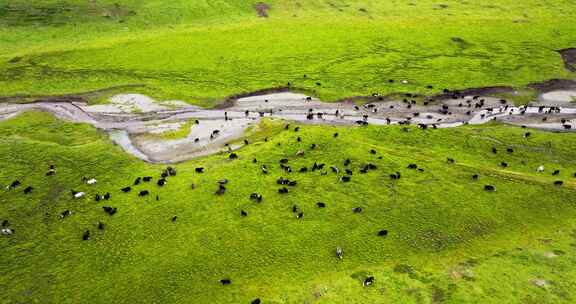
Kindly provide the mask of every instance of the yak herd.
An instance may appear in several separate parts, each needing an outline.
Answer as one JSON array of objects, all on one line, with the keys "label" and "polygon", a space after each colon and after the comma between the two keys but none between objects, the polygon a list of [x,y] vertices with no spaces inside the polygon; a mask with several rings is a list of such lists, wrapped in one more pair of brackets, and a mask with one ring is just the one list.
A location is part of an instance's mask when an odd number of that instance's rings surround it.
[{"label": "yak herd", "polygon": [[[342,169],[337,165],[327,165],[323,163],[314,162],[309,166],[304,166],[293,170],[289,158],[280,158],[278,164],[281,172],[289,175],[293,172],[304,173],[318,172],[322,175],[328,175],[328,169],[338,177],[337,182],[342,183],[351,183],[355,168],[359,174],[367,174],[371,171],[379,169],[377,165],[370,162],[356,166],[352,165],[352,160],[348,158],[342,160]],[[156,178],[149,176],[138,177],[129,184],[118,188],[120,195],[127,195],[133,191],[133,187],[142,184],[150,185],[154,180],[157,188],[161,188],[168,184],[169,179],[177,177],[177,170],[173,167],[166,167]],[[298,186],[297,180],[281,176],[276,179],[277,191],[279,195],[288,195],[292,189]],[[19,180],[15,180],[6,187],[9,191],[14,191],[18,188],[23,187],[22,194],[27,195],[35,191],[31,185],[24,187]],[[220,179],[217,183],[214,194],[220,196],[226,193],[229,179]],[[94,194],[93,198],[97,202],[111,202],[112,194],[107,192]],[[101,207],[103,212],[108,216],[113,216],[118,212],[118,208],[107,204]],[[304,210],[295,204],[291,209],[294,219],[300,219],[304,217]],[[14,229],[10,228],[9,220],[3,220],[1,234],[8,235],[14,234]],[[260,204],[264,199],[262,194],[255,192],[250,194],[249,200]],[[258,164],[260,174],[268,174],[272,172],[268,164]],[[404,167],[408,170],[415,170],[419,172],[424,172],[423,168],[413,162]],[[389,230],[381,229],[375,232],[375,237],[386,238],[389,234]],[[91,239],[92,232],[88,229],[81,232],[81,239],[87,241]],[[72,199],[80,199],[87,195],[83,192],[71,190]],[[401,172],[397,171],[388,175],[391,181],[396,181],[402,178]],[[50,165],[46,174],[47,178],[56,175],[56,169],[54,165]],[[72,210],[64,210],[59,215],[60,220],[72,216]],[[141,190],[136,192],[138,197],[145,197],[151,195],[150,190]],[[496,191],[496,186],[487,183],[482,189],[488,192]],[[363,286],[371,286],[374,282],[374,277],[369,277],[363,280]],[[344,253],[342,248],[336,247],[336,258],[343,259]],[[230,151],[228,155],[229,160],[233,161],[239,158],[238,154]],[[91,185],[97,183],[96,179],[83,178],[84,183]],[[96,225],[96,229],[105,231],[105,224],[99,220]],[[220,279],[221,285],[228,285],[232,283],[231,278]],[[306,155],[304,150],[300,150],[295,154],[295,158],[302,158]],[[319,201],[315,206],[320,209],[327,208],[327,204]],[[197,175],[205,172],[204,167],[198,167],[194,170]],[[363,213],[362,207],[356,207],[350,210],[354,213]],[[452,158],[447,158],[446,161],[449,165],[457,162]],[[242,209],[239,216],[247,217],[249,213]],[[480,177],[477,173],[470,177],[477,182]],[[376,150],[372,149],[367,152],[371,155],[379,154]],[[564,183],[560,180],[556,180],[553,185],[560,186]],[[476,107],[483,107],[483,99],[477,102]],[[311,144],[308,149],[313,150],[317,148],[317,144]],[[171,216],[170,220],[175,223],[179,216]],[[498,149],[494,147],[490,151],[495,154],[499,153]],[[501,162],[500,166],[504,168],[508,167],[507,162]],[[511,147],[505,150],[510,154],[515,153]],[[449,109],[446,105],[442,110],[449,114]],[[552,175],[557,176],[561,171],[555,170]],[[293,132],[299,132],[301,127],[295,127]],[[299,136],[295,139],[300,143],[303,137]],[[218,135],[217,130],[210,135],[214,137]],[[332,138],[338,138],[340,134],[334,133]],[[260,299],[255,299],[251,303],[260,303]],[[366,118],[359,124],[366,125]],[[284,128],[289,131],[291,128],[289,124]],[[252,163],[258,163],[258,159],[253,159]],[[529,137],[531,133],[527,132],[524,136]],[[544,171],[542,165],[538,172]],[[190,188],[196,188],[193,183]],[[159,200],[159,194],[154,199]],[[476,96],[471,100],[477,100]],[[405,100],[409,104],[413,104],[409,101]],[[380,155],[377,159],[383,159]],[[421,126],[421,129],[427,129]]]}]

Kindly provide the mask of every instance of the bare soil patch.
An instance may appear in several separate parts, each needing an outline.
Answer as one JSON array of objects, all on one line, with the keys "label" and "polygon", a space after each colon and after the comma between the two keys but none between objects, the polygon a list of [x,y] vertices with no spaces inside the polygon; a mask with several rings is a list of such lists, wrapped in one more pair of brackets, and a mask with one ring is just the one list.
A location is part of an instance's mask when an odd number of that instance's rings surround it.
[{"label": "bare soil patch", "polygon": [[550,80],[536,83],[533,83],[528,86],[529,87],[538,91],[538,92],[543,93],[560,90],[567,90],[576,89],[576,81],[567,79],[554,79]]},{"label": "bare soil patch", "polygon": [[564,61],[566,69],[567,69],[572,72],[576,72],[576,48],[569,48],[561,50],[557,51],[559,52],[561,56]]}]

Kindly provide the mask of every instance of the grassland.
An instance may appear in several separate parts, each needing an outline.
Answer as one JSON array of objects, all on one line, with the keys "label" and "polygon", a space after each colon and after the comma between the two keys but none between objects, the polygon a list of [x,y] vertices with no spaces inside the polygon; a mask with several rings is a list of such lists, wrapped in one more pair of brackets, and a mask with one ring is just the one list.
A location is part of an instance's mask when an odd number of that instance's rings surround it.
[{"label": "grassland", "polygon": [[491,2],[435,1],[406,1],[312,0],[308,1],[276,0],[266,1],[270,8],[267,18],[258,17],[254,6],[258,1],[149,1],[115,0],[86,1],[72,0],[14,1],[0,0],[0,96],[28,95],[32,96],[77,93],[124,85],[146,85],[130,91],[144,92],[158,98],[175,98],[206,106],[214,105],[227,95],[290,84],[328,100],[375,93],[414,92],[433,94],[444,88],[453,89],[500,85],[519,86],[553,78],[574,78],[574,74],[567,71],[557,50],[576,46],[573,24],[576,15],[572,1],[500,0]]},{"label": "grassland", "polygon": [[[529,140],[523,137],[525,130],[498,124],[427,131],[397,127],[339,127],[301,126],[301,131],[284,130],[284,123],[265,122],[253,136],[252,144],[238,151],[239,160],[230,160],[223,154],[178,164],[178,175],[170,178],[163,189],[153,183],[135,186],[132,193],[122,194],[120,188],[130,185],[137,176],[158,176],[164,166],[147,164],[131,157],[110,143],[106,136],[89,126],[62,122],[44,113],[27,113],[0,123],[0,184],[5,185],[18,178],[24,184],[21,188],[0,191],[0,219],[8,219],[16,232],[12,237],[0,237],[0,303],[248,303],[257,296],[267,303],[569,303],[575,301],[576,186],[575,135],[533,131]],[[342,161],[350,157],[354,174],[351,183],[340,183],[335,173],[285,173],[278,167],[280,158],[289,158],[292,168],[309,167],[316,161],[343,168]],[[281,175],[299,182],[287,195],[278,195],[276,181]],[[215,195],[217,180],[229,178],[228,191],[222,196]],[[94,194],[112,193],[111,201],[96,203]],[[379,168],[361,175],[359,168],[370,161]],[[102,212],[102,205],[118,207],[118,213],[111,217]],[[361,281],[371,274],[377,279],[373,287],[362,287]],[[259,204],[248,199],[251,192],[263,193],[264,201]],[[77,200],[69,194],[72,189],[86,192],[88,197]],[[81,181],[83,176],[98,178],[98,183],[90,187]],[[344,249],[344,259],[338,262],[333,252],[338,245]],[[56,176],[44,176],[49,164],[56,165]],[[291,210],[296,204],[305,214],[297,220]],[[137,190],[150,189],[152,196],[139,199]],[[392,182],[387,175],[400,170],[401,180]],[[409,163],[417,163],[425,172],[406,169]],[[74,213],[64,220],[57,216],[67,208]],[[495,193],[482,191],[485,184],[496,185]],[[231,286],[220,286],[219,279],[232,278]],[[82,241],[82,232],[92,230],[91,240]],[[27,184],[35,187],[31,195],[21,193]],[[375,236],[381,228],[391,233],[385,238]],[[104,232],[96,230],[98,220],[107,224]],[[259,171],[262,163],[271,169],[267,176]],[[544,164],[547,171],[539,175],[534,168]],[[206,167],[204,175],[193,172],[196,167]],[[553,186],[554,180],[564,180],[564,187]],[[323,210],[315,206],[320,200],[328,206]],[[305,157],[295,157],[297,150],[305,150]],[[552,169],[561,169],[560,176],[551,176]],[[354,214],[353,207],[362,207],[365,212]],[[511,165],[504,170],[499,165],[502,160]],[[480,181],[472,181],[472,174],[480,174]],[[240,217],[240,210],[246,210],[248,217]],[[457,160],[447,165],[447,156]],[[493,155],[491,148],[496,147],[500,152]],[[503,152],[510,146],[514,153]]]},{"label": "grassland", "polygon": [[142,135],[148,138],[154,139],[167,140],[173,140],[182,139],[188,137],[191,132],[194,124],[191,120],[187,122],[183,123],[176,127],[176,128],[159,133],[149,133]]},{"label": "grassland", "polygon": [[[285,130],[283,121],[265,120],[245,134],[250,144],[237,151],[240,159],[230,160],[226,153],[177,164],[178,173],[162,189],[153,182],[136,185],[129,194],[119,191],[141,176],[158,177],[165,166],[139,161],[112,144],[106,134],[87,125],[63,122],[45,113],[29,112],[0,123],[0,221],[7,220],[15,235],[0,235],[0,303],[249,303],[257,297],[264,303],[576,303],[576,135],[535,131],[526,139],[524,129],[498,124],[423,131],[413,127],[346,127],[295,125]],[[105,103],[110,96],[121,93],[144,93],[157,99],[180,99],[203,106],[214,106],[227,96],[287,85],[329,101],[358,95],[410,93],[436,94],[444,88],[456,89],[490,86],[522,87],[518,94],[499,96],[525,104],[537,96],[524,85],[554,78],[576,78],[565,67],[557,50],[576,47],[576,4],[567,0],[432,1],[268,0],[267,17],[258,17],[255,0],[166,1],[154,0],[0,0],[0,100],[30,102],[41,96],[83,93],[90,103]],[[351,158],[352,180],[345,184],[328,167],[334,165],[343,170],[345,158]],[[179,129],[156,136],[165,140],[187,137],[192,126],[188,122]],[[276,179],[282,176],[298,182],[286,195],[279,194]],[[297,173],[300,167],[311,167],[314,162],[327,164],[326,172]],[[215,195],[219,179],[229,179],[225,195]],[[295,173],[282,172],[278,160],[287,158]],[[361,166],[373,162],[378,168],[361,175]],[[110,192],[111,200],[95,202],[94,195]],[[118,207],[118,213],[111,217],[104,212],[102,206]],[[264,195],[261,204],[248,199],[253,191]],[[374,275],[375,286],[362,287],[363,279]],[[87,192],[86,198],[73,199],[70,190]],[[5,189],[14,179],[23,182],[18,189]],[[344,260],[334,257],[337,246],[344,249]],[[86,185],[82,177],[97,178],[97,185]],[[45,176],[50,164],[56,167],[56,176]],[[294,205],[305,214],[299,220],[292,211]],[[91,230],[91,240],[82,241],[83,231]],[[401,180],[390,180],[390,173],[401,172]],[[224,277],[233,280],[229,287],[219,284]],[[140,190],[150,190],[151,196],[137,197]],[[495,193],[482,190],[488,184],[496,186]],[[31,195],[22,193],[27,185],[35,187]],[[73,211],[69,218],[58,217],[65,210]],[[376,236],[381,229],[390,231],[387,237]],[[423,172],[406,168],[414,162]],[[264,163],[269,169],[267,176],[259,169]],[[544,174],[535,172],[540,164],[546,167]],[[205,167],[205,174],[195,173],[196,167]],[[559,187],[552,184],[559,179],[565,183]],[[364,208],[362,213],[351,212],[356,207]]]}]

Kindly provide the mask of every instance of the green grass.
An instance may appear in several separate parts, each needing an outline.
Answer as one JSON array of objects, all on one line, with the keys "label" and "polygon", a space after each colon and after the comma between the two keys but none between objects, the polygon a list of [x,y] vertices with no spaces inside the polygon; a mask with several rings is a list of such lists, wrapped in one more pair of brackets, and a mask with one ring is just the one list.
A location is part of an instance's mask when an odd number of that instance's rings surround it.
[{"label": "green grass", "polygon": [[[576,135],[533,131],[529,139],[524,138],[525,129],[498,124],[423,131],[412,127],[344,127],[300,125],[300,133],[284,129],[285,121],[265,120],[245,134],[251,144],[237,151],[240,159],[231,161],[226,153],[177,164],[178,174],[162,189],[153,183],[136,186],[129,195],[119,191],[139,176],[158,176],[165,166],[148,164],[130,156],[111,143],[106,134],[86,125],[63,122],[45,113],[29,112],[0,124],[0,220],[8,219],[16,232],[12,237],[0,236],[0,303],[248,303],[257,296],[268,303],[575,303],[576,185]],[[528,83],[556,78],[576,78],[566,70],[557,50],[576,46],[574,2],[564,0],[542,1],[533,0],[455,1],[268,0],[270,18],[258,18],[254,8],[255,0],[168,1],[152,0],[0,0],[0,97],[18,96],[9,100],[24,103],[45,95],[79,94],[92,104],[106,103],[110,96],[122,93],[143,93],[159,100],[178,99],[210,108],[230,95],[291,84],[294,89],[331,101],[348,97],[405,92],[435,94],[446,88],[456,89],[489,86],[514,86],[519,94],[500,96],[522,104],[532,101],[537,93],[523,87]],[[351,183],[340,183],[335,173],[282,173],[278,161],[287,157],[295,171],[316,161],[344,169],[343,160],[350,157],[354,174]],[[277,193],[276,179],[283,176],[299,182],[286,196]],[[190,123],[177,130],[160,135],[162,139],[177,139],[189,135]],[[229,178],[227,194],[216,197],[217,180]],[[119,213],[110,218],[101,210],[104,205],[118,207]],[[94,194],[113,193],[110,202],[94,202]],[[379,168],[361,175],[358,168],[371,161]],[[361,287],[361,281],[372,274],[377,280],[373,287]],[[86,191],[87,198],[73,200],[69,190]],[[16,179],[24,183],[19,189],[8,191],[4,187]],[[261,205],[249,200],[252,191],[264,194]],[[304,211],[303,219],[296,219],[291,211],[294,204]],[[333,254],[337,246],[344,248],[344,261],[338,261]],[[90,187],[81,181],[83,176],[98,178],[98,183]],[[51,163],[58,169],[55,177],[44,176]],[[400,181],[391,181],[388,175],[399,170],[403,175]],[[152,196],[139,199],[137,191],[150,189]],[[80,240],[85,229],[93,231],[90,241]],[[391,231],[385,239],[375,236],[381,228]],[[74,215],[60,220],[59,214],[69,208]],[[232,286],[220,286],[219,279],[232,278]],[[419,165],[425,172],[406,169],[411,162]],[[485,184],[496,185],[495,193],[482,191]],[[547,287],[534,286],[534,279],[545,279]],[[34,185],[34,193],[24,196],[22,189]],[[104,232],[96,230],[98,220],[107,224]],[[267,176],[259,171],[262,163],[271,169]],[[358,205],[365,210],[360,215],[351,212]],[[206,174],[195,173],[195,167],[206,167]],[[326,202],[326,209],[315,208],[318,201]],[[552,186],[556,179],[565,181],[562,187]],[[544,174],[535,171],[541,164],[547,168]],[[503,160],[511,166],[505,169],[498,166]],[[562,170],[559,176],[550,175],[555,168]],[[472,174],[480,174],[480,181],[472,181]],[[457,161],[451,165],[445,162],[449,156]],[[240,218],[241,209],[250,214]],[[302,149],[305,157],[295,156]]]},{"label": "green grass", "polygon": [[[240,159],[232,161],[223,154],[177,164],[178,176],[170,178],[164,189],[152,184],[137,185],[129,195],[118,191],[139,176],[158,176],[163,166],[147,164],[131,157],[110,143],[106,135],[88,126],[62,122],[44,113],[28,113],[0,123],[0,184],[5,185],[18,178],[24,185],[14,191],[0,190],[0,219],[9,219],[16,235],[0,237],[1,303],[247,303],[259,296],[266,303],[574,303],[576,223],[575,135],[534,131],[528,140],[521,128],[496,124],[427,131],[397,127],[327,127],[301,125],[300,133],[284,129],[282,123],[267,121],[252,133],[251,144],[237,152]],[[283,173],[277,160],[287,157],[295,170],[317,161],[343,168],[342,161],[350,157],[354,174],[351,183],[339,183],[335,173]],[[280,195],[275,180],[282,175],[299,182],[288,195]],[[214,195],[218,179],[229,178],[228,191],[222,196]],[[94,202],[94,193],[113,193],[110,202]],[[376,277],[375,287],[361,287],[361,280],[370,274]],[[87,198],[74,201],[69,193],[71,189],[88,192]],[[357,169],[369,161],[379,168],[363,175]],[[118,207],[119,212],[111,218],[102,211],[103,204]],[[248,200],[251,192],[263,193],[264,200],[260,205]],[[299,221],[290,210],[295,203],[305,212]],[[344,249],[345,259],[338,262],[333,253],[338,245]],[[530,280],[544,278],[550,286],[543,288],[534,286]],[[82,176],[98,178],[98,183],[90,187],[82,182]],[[50,163],[57,167],[57,176],[44,176]],[[400,170],[403,179],[392,182],[387,175]],[[134,191],[150,189],[150,198],[139,198]],[[74,214],[63,221],[57,215],[67,208]],[[494,184],[498,190],[492,194],[482,190],[485,184]],[[92,240],[81,241],[83,230],[92,230]],[[232,278],[232,286],[219,286],[219,278]],[[381,239],[374,234],[381,229],[389,229],[389,236]],[[425,172],[405,169],[410,162],[418,164]],[[98,221],[106,222],[106,230],[99,233],[95,227]],[[26,197],[21,190],[29,184],[36,189]],[[263,175],[259,168],[262,163],[269,166],[271,174]],[[543,163],[548,171],[539,175],[534,169]],[[565,181],[563,188],[551,185],[557,178]],[[206,174],[195,174],[194,167],[206,167]],[[353,214],[352,207],[363,206],[364,213]],[[326,210],[314,207],[319,200],[327,204]],[[511,164],[508,169],[498,167],[501,160]],[[551,176],[552,169],[561,169],[560,177]],[[295,157],[297,150],[306,150],[305,157]],[[558,257],[547,258],[544,253],[555,251]],[[249,212],[248,218],[240,218],[240,209]],[[456,159],[456,164],[446,164],[447,156]],[[471,175],[480,173],[480,181],[472,181]],[[512,155],[504,152],[507,147],[514,147]],[[499,148],[499,154],[492,154],[491,147]],[[169,221],[175,214],[179,217],[176,223]],[[315,142],[318,149],[308,149]]]},{"label": "green grass", "polygon": [[513,93],[506,93],[494,94],[495,97],[504,98],[502,99],[510,100],[514,101],[514,104],[519,105],[527,105],[538,100],[538,94],[535,90],[526,88],[524,89],[519,89],[517,90]]},{"label": "green grass", "polygon": [[[459,88],[505,85],[520,87],[532,82],[556,78],[574,78],[574,74],[566,71],[557,50],[576,46],[576,34],[572,27],[576,12],[571,1],[557,0],[544,2],[533,0],[522,1],[500,0],[489,3],[453,1],[404,1],[314,0],[297,2],[289,0],[265,1],[271,5],[270,18],[258,18],[253,6],[257,1],[159,1],[107,0],[90,2],[76,0],[12,1],[2,0],[0,6],[0,96],[78,93],[121,85],[143,85],[157,98],[181,99],[204,106],[214,105],[228,95],[291,84],[327,100],[335,100],[351,96],[400,92],[436,93],[445,88]],[[398,81],[409,80],[406,86]]]},{"label": "green grass", "polygon": [[171,130],[164,132],[155,134],[149,133],[142,135],[148,138],[153,138],[163,140],[173,140],[182,139],[188,137],[192,130],[194,126],[194,122],[192,121],[188,121],[186,122],[181,124],[177,129]]}]

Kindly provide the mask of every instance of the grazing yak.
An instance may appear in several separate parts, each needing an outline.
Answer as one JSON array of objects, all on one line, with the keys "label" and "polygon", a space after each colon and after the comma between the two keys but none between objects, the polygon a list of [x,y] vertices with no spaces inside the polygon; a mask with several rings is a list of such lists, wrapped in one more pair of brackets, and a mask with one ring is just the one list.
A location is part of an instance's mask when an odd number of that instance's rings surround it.
[{"label": "grazing yak", "polygon": [[364,287],[370,286],[374,284],[374,278],[375,277],[371,276],[367,278],[363,281],[363,286],[366,286]]},{"label": "grazing yak", "polygon": [[252,193],[250,196],[250,199],[258,203],[262,202],[263,198],[264,197],[260,194],[256,193]]},{"label": "grazing yak", "polygon": [[276,181],[278,185],[285,185],[292,186],[292,187],[297,185],[297,182],[295,181],[291,181],[282,177],[281,177]]},{"label": "grazing yak", "polygon": [[84,240],[89,240],[90,238],[90,232],[91,231],[87,230],[83,233],[82,238]]},{"label": "grazing yak", "polygon": [[492,192],[495,191],[495,186],[491,185],[485,185],[484,188],[485,192],[486,191]]},{"label": "grazing yak", "polygon": [[339,259],[343,259],[343,251],[341,247],[337,247],[336,250],[336,257]]},{"label": "grazing yak", "polygon": [[282,164],[280,165],[281,169],[282,169],[287,172],[290,173],[292,172],[292,168],[289,166]]},{"label": "grazing yak", "polygon": [[66,210],[64,211],[60,214],[60,218],[63,219],[72,215],[72,212],[70,210]]},{"label": "grazing yak", "polygon": [[368,170],[376,170],[377,168],[377,166],[371,163],[366,164],[363,168],[363,169]]},{"label": "grazing yak", "polygon": [[312,171],[321,170],[325,167],[325,164],[323,163],[319,164],[315,162],[312,167]]},{"label": "grazing yak", "polygon": [[102,207],[105,212],[111,216],[115,214],[116,212],[117,214],[117,208],[115,207],[104,206]]},{"label": "grazing yak", "polygon": [[50,165],[49,169],[46,174],[46,176],[52,176],[56,174],[56,173],[55,169],[53,165]]},{"label": "grazing yak", "polygon": [[21,183],[19,180],[17,180],[13,181],[9,186],[8,189],[10,190],[14,189],[22,184]]},{"label": "grazing yak", "polygon": [[167,172],[169,176],[176,176],[177,174],[177,172],[175,168],[168,166],[165,170],[165,172]]},{"label": "grazing yak", "polygon": [[84,197],[85,195],[85,193],[83,192],[76,192],[78,191],[71,190],[71,193],[73,197],[77,199],[80,198]]},{"label": "grazing yak", "polygon": [[0,234],[5,235],[10,235],[14,234],[14,230],[10,228],[3,228],[0,230]]},{"label": "grazing yak", "polygon": [[219,188],[218,189],[215,193],[217,195],[221,195],[225,194],[226,190],[226,188],[223,184],[219,184]]}]

